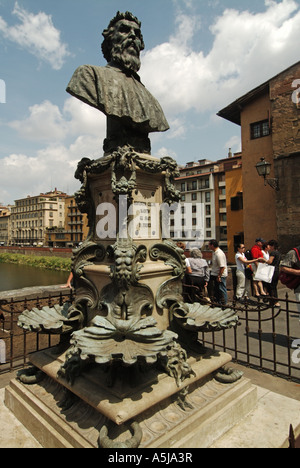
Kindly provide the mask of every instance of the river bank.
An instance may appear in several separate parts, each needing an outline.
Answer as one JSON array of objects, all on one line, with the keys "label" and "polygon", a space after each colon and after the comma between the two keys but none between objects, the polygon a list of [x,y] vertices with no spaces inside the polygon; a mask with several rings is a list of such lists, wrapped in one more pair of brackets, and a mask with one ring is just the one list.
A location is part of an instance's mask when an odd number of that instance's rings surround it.
[{"label": "river bank", "polygon": [[73,249],[69,248],[60,248],[42,247],[38,247],[22,246],[24,247],[16,246],[2,246],[0,249],[0,253],[5,253],[18,254],[30,256],[58,257],[63,258],[72,258]]},{"label": "river bank", "polygon": [[60,271],[68,272],[71,268],[71,259],[67,258],[51,256],[42,256],[26,255],[18,253],[10,253],[0,252],[0,263],[20,265],[33,267],[38,268],[45,270]]}]

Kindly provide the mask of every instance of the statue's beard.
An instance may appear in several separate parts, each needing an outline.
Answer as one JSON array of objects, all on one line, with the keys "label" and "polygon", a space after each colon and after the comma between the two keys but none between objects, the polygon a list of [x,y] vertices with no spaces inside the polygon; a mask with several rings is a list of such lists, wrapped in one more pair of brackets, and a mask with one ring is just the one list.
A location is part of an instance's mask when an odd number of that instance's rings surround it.
[{"label": "statue's beard", "polygon": [[126,39],[123,43],[114,45],[114,46],[111,52],[111,56],[112,60],[118,64],[123,68],[127,69],[131,71],[138,72],[140,68],[141,64],[139,56],[139,48],[134,42]]}]

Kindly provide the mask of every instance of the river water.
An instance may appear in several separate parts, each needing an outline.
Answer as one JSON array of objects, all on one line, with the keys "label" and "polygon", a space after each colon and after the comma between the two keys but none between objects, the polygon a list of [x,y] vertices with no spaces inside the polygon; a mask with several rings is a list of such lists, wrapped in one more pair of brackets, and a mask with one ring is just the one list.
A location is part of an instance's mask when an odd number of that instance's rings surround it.
[{"label": "river water", "polygon": [[6,291],[28,287],[41,286],[45,286],[61,284],[65,284],[69,275],[68,272],[45,270],[29,266],[12,264],[0,263],[0,291]]}]

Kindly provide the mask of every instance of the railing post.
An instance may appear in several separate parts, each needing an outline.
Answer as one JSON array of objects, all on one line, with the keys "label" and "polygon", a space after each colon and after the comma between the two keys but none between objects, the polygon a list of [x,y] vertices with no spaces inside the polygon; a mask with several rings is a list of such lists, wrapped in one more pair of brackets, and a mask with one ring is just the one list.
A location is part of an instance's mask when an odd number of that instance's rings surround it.
[{"label": "railing post", "polygon": [[295,449],[296,447],[295,436],[292,424],[290,425],[289,434],[289,448],[291,449]]},{"label": "railing post", "polygon": [[286,325],[287,333],[286,337],[287,341],[287,345],[288,357],[287,355],[288,361],[288,375],[290,379],[291,377],[291,356],[290,349],[291,345],[290,328],[289,306],[288,293],[286,293]]},{"label": "railing post", "polygon": [[250,363],[250,359],[249,344],[249,325],[248,308],[248,304],[246,303],[245,311],[246,321],[245,331],[246,333],[246,348],[247,364],[249,367]]},{"label": "railing post", "polygon": [[11,299],[10,308],[10,359],[9,357],[10,363],[10,370],[14,369],[13,368],[13,360],[14,342],[13,338],[14,336],[14,323],[13,319],[14,309],[14,305],[13,298]]},{"label": "railing post", "polygon": [[277,336],[276,331],[276,324],[274,314],[274,304],[272,304],[272,333],[273,351],[273,365],[274,363],[273,371],[275,376],[277,372],[277,359],[276,340]]},{"label": "railing post", "polygon": [[262,371],[263,367],[263,360],[262,343],[262,329],[261,324],[262,326],[261,317],[261,306],[259,302],[258,307],[258,326],[259,346],[259,356],[260,368]]}]

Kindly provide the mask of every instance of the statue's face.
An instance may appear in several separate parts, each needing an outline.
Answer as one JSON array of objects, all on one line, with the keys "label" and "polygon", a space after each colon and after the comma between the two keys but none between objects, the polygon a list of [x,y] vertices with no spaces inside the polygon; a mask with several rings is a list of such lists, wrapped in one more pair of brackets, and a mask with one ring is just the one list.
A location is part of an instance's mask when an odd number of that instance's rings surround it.
[{"label": "statue's face", "polygon": [[113,33],[112,42],[122,45],[122,50],[126,49],[131,55],[139,56],[141,49],[142,44],[141,39],[141,31],[139,27],[135,22],[127,20],[120,20],[115,26],[114,35]]},{"label": "statue's face", "polygon": [[142,47],[141,31],[138,25],[133,21],[125,20],[121,20],[116,23],[111,39],[113,44],[111,55],[114,61],[121,64],[127,68],[138,71],[140,67],[140,62],[139,58]]}]

